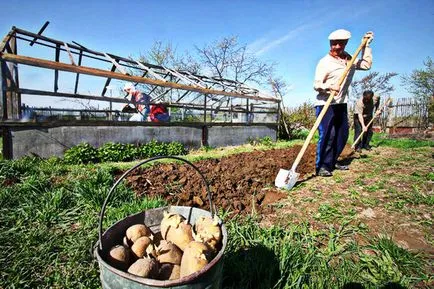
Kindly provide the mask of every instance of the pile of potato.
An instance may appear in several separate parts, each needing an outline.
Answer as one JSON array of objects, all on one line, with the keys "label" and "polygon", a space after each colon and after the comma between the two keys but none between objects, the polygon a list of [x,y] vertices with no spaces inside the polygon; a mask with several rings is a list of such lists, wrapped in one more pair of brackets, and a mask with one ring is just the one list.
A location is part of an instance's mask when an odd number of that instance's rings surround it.
[{"label": "pile of potato", "polygon": [[126,234],[123,240],[123,244],[114,246],[109,252],[107,258],[107,262],[114,267],[138,276],[148,278],[160,280],[175,280],[194,273],[200,270],[204,267],[211,261],[221,248],[222,236],[220,225],[217,218],[206,217],[202,216],[197,219],[194,226],[190,225],[184,217],[178,214],[165,212],[160,226],[161,232],[161,238],[157,237],[151,231],[148,227],[143,224],[137,224],[130,227],[126,230]]}]

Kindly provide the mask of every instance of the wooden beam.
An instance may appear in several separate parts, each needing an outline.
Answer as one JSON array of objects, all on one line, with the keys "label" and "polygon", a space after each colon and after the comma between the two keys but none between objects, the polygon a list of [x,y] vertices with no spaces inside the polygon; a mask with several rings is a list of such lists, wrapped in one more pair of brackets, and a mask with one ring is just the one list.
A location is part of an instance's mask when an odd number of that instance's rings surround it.
[{"label": "wooden beam", "polygon": [[165,82],[160,80],[145,78],[138,76],[125,75],[120,73],[112,72],[105,70],[82,66],[78,66],[41,59],[26,56],[12,55],[14,54],[5,53],[0,56],[3,60],[27,65],[39,67],[59,70],[72,72],[103,77],[110,77],[116,79],[147,84],[155,85],[177,89],[195,91],[200,93],[207,94],[223,95],[241,98],[260,100],[274,102],[279,102],[280,100],[270,97],[263,97],[240,94],[239,93],[222,91],[211,89],[206,89],[199,87],[179,84],[171,82]]},{"label": "wooden beam", "polygon": [[[38,35],[42,35],[43,31],[45,30],[49,23],[49,21],[46,21],[37,34]],[[33,46],[33,45],[38,38],[36,36],[29,45],[32,46]]]},{"label": "wooden beam", "polygon": [[[78,87],[79,77],[79,73],[77,73],[76,76],[74,91],[75,95],[77,93]],[[83,52],[81,49],[80,52],[78,62],[78,66],[81,66],[82,60]]]},{"label": "wooden beam", "polygon": [[105,56],[122,74],[128,75],[128,74],[124,69],[118,62],[118,61],[114,59],[106,53],[104,53]]},{"label": "wooden beam", "polygon": [[14,26],[10,32],[5,36],[0,44],[0,52],[1,54],[4,50],[5,48],[7,49],[8,47],[10,51],[9,43],[10,39],[14,36],[15,30]]},{"label": "wooden beam", "polygon": [[69,48],[67,44],[67,43],[64,42],[64,45],[70,59],[72,65],[76,65],[74,61],[73,57]]}]

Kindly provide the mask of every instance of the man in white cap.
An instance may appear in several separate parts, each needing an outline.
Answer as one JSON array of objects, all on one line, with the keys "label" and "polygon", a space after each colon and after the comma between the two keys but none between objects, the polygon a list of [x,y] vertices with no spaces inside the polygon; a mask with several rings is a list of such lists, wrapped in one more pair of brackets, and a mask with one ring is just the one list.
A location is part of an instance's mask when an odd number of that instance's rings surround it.
[{"label": "man in white cap", "polygon": [[348,170],[348,166],[342,165],[337,163],[337,159],[343,150],[348,139],[349,130],[347,106],[348,94],[348,90],[355,72],[355,70],[367,70],[371,68],[372,62],[372,52],[369,46],[373,39],[373,32],[367,32],[364,37],[369,38],[366,45],[363,49],[361,59],[355,61],[341,87],[338,82],[344,71],[348,62],[352,56],[345,51],[345,47],[351,37],[351,33],[343,29],[339,29],[331,33],[328,38],[330,42],[330,50],[328,54],[320,60],[316,68],[314,84],[314,89],[318,92],[315,104],[316,114],[318,117],[332,90],[337,92],[335,97],[323,118],[319,126],[319,140],[317,146],[316,169],[317,175],[326,177],[331,176],[333,169]]},{"label": "man in white cap", "polygon": [[129,83],[126,83],[123,89],[129,95],[131,95],[131,102],[134,106],[137,112],[132,115],[129,120],[132,121],[145,121],[150,110],[150,96],[146,94],[141,93],[140,91],[136,89],[133,83],[127,82]]}]

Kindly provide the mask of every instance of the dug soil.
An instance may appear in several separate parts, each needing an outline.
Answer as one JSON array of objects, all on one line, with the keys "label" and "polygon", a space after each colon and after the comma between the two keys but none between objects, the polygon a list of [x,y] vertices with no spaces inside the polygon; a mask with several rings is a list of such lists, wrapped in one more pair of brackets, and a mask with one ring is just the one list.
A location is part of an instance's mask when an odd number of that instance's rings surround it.
[{"label": "dug soil", "polygon": [[[307,221],[314,230],[327,230],[332,226],[341,226],[351,221],[350,225],[358,232],[354,237],[362,244],[370,238],[383,235],[393,239],[396,243],[405,248],[424,252],[434,257],[434,247],[432,237],[434,233],[432,226],[434,216],[431,203],[434,182],[430,181],[426,182],[420,181],[423,176],[431,176],[434,172],[432,149],[407,150],[379,147],[361,154],[356,154],[347,146],[341,156],[341,160],[350,164],[350,171],[334,171],[332,178],[321,178],[314,175],[315,166],[316,146],[310,145],[296,170],[300,174],[297,185],[289,191],[275,189],[274,181],[280,168],[290,169],[302,146],[296,146],[285,149],[253,150],[253,152],[233,154],[219,159],[207,159],[194,162],[209,184],[213,207],[217,210],[223,209],[229,218],[240,215],[253,215],[260,218],[260,226],[296,224]],[[209,210],[209,203],[204,183],[197,171],[186,163],[160,163],[149,168],[137,169],[127,176],[127,184],[140,196],[157,197],[166,199],[168,204],[198,207]]]},{"label": "dug soil", "polygon": [[[217,210],[222,209],[229,211],[231,215],[261,213],[272,208],[268,205],[286,197],[288,193],[274,188],[274,181],[280,168],[290,169],[302,146],[295,146],[286,149],[256,150],[252,152],[243,153],[227,156],[220,159],[207,159],[193,163],[204,176],[209,184],[213,206]],[[187,164],[159,164],[149,169],[138,169],[128,177],[128,183],[138,195],[146,195],[152,197],[162,197],[167,200],[169,204],[199,207],[205,209],[209,209],[209,202],[204,183],[197,171]],[[310,145],[296,170],[300,174],[299,181],[303,181],[314,176],[315,168],[316,145]],[[346,156],[351,155],[351,151],[348,146],[342,155]]]}]

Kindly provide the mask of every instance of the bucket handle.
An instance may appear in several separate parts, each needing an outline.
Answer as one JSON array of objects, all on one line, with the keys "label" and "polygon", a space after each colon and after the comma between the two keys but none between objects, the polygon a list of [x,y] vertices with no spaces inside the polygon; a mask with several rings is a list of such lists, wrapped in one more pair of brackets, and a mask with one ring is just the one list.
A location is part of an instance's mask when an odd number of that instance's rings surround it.
[{"label": "bucket handle", "polygon": [[125,172],[115,183],[111,188],[104,202],[100,213],[99,222],[99,246],[102,251],[102,225],[107,205],[110,198],[114,190],[118,185],[130,172],[143,165],[152,161],[166,158],[171,159],[179,160],[189,165],[198,172],[202,179],[205,184],[206,189],[210,206],[210,213],[213,218],[214,214],[212,203],[211,195],[208,183],[203,175],[200,171],[194,164],[187,160],[176,156],[156,156],[142,161]]}]

